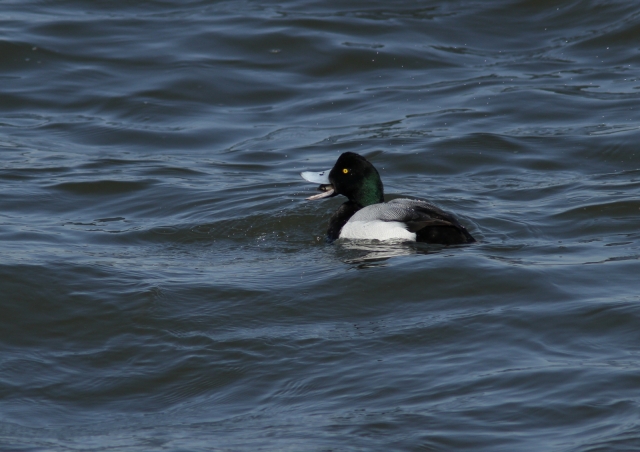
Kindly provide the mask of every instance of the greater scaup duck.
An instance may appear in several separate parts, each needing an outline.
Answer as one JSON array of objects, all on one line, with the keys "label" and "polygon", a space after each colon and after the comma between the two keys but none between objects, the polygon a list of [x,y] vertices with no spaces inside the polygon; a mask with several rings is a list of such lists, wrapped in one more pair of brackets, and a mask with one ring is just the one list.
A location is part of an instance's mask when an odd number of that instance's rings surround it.
[{"label": "greater scaup duck", "polygon": [[395,199],[388,202],[384,201],[382,181],[375,167],[361,155],[351,152],[345,152],[340,156],[332,169],[320,173],[304,172],[300,175],[307,181],[321,184],[318,189],[324,193],[306,198],[312,200],[342,195],[348,198],[331,218],[327,234],[329,240],[339,239],[400,240],[424,242],[434,244],[450,245],[472,243],[476,241],[466,229],[449,213],[426,201],[409,199]]}]

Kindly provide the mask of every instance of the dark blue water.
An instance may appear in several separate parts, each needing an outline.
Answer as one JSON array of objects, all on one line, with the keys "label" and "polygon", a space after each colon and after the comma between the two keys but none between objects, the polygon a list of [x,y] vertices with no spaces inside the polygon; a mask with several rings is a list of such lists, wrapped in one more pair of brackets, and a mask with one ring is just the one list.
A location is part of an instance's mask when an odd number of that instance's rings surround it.
[{"label": "dark blue water", "polygon": [[[0,16],[0,447],[1,451],[449,451],[603,451],[640,449],[640,105],[640,5],[626,1],[458,1],[342,2],[172,1],[145,2],[3,1]],[[363,154],[379,169],[389,199],[403,195],[427,199],[456,214],[479,242],[471,246],[447,247],[410,244],[324,242],[327,220],[345,198],[307,202],[315,187],[301,180],[299,171],[329,168],[345,150]]]}]

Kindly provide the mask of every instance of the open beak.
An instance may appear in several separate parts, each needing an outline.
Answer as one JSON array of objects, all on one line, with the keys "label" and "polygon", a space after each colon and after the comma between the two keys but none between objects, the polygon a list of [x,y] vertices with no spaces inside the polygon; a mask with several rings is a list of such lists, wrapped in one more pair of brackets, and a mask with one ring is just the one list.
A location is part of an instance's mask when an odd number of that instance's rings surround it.
[{"label": "open beak", "polygon": [[320,184],[318,188],[322,193],[306,198],[308,200],[315,200],[335,196],[336,194],[334,189],[329,180],[329,176],[330,170],[324,170],[326,171],[318,172],[307,171],[301,173],[302,178],[309,182],[314,183]]},{"label": "open beak", "polygon": [[320,185],[317,189],[324,192],[322,193],[308,197],[307,200],[315,200],[334,196],[336,195],[335,191],[332,185]]},{"label": "open beak", "polygon": [[307,171],[300,173],[303,179],[309,182],[314,183],[327,185],[330,184],[329,178],[329,174],[331,170],[330,169],[318,173],[318,172]]}]

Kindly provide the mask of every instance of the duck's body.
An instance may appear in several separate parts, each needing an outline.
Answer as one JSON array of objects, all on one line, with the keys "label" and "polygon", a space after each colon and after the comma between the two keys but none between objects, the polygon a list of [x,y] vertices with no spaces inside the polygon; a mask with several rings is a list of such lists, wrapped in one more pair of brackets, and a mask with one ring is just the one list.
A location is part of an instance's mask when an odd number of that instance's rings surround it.
[{"label": "duck's body", "polygon": [[[473,238],[467,231],[452,215],[425,201],[402,198],[386,202],[369,205],[355,212],[342,226],[338,235],[328,236],[331,240],[339,238],[351,239],[400,240],[416,241],[441,244],[445,245],[475,242]],[[336,231],[342,219],[337,219],[335,214],[331,219],[329,231]]]},{"label": "duck's body", "polygon": [[323,183],[320,187],[325,193],[308,198],[315,199],[334,196],[340,193],[350,199],[343,204],[330,219],[327,235],[329,240],[342,239],[391,240],[416,241],[437,244],[449,245],[471,243],[476,241],[463,226],[452,215],[425,201],[401,198],[384,203],[383,187],[377,170],[363,157],[354,153],[349,152],[342,154],[332,169],[321,173],[301,173],[307,181]]}]

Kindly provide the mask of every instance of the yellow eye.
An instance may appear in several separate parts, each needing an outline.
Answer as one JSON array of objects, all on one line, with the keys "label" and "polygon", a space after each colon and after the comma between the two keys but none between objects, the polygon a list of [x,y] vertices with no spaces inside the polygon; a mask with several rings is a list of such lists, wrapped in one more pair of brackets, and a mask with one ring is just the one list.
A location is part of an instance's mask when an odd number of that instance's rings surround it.
[{"label": "yellow eye", "polygon": [[345,168],[341,171],[345,174],[348,174],[349,173],[349,169]]}]

